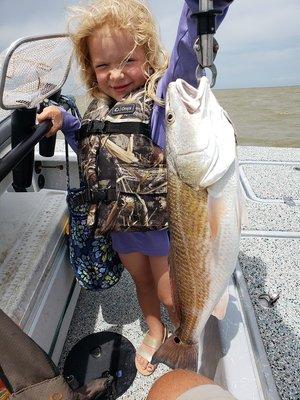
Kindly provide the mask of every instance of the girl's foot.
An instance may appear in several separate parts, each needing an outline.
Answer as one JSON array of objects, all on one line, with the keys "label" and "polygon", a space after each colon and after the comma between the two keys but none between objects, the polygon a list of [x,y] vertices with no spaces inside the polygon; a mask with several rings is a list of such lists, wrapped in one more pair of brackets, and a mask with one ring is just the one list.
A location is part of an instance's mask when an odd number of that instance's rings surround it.
[{"label": "girl's foot", "polygon": [[147,332],[143,340],[136,353],[135,364],[138,372],[145,376],[149,376],[154,372],[157,367],[157,364],[151,364],[152,357],[156,351],[167,338],[167,330],[165,326],[164,328],[163,339],[157,339],[151,336]]}]

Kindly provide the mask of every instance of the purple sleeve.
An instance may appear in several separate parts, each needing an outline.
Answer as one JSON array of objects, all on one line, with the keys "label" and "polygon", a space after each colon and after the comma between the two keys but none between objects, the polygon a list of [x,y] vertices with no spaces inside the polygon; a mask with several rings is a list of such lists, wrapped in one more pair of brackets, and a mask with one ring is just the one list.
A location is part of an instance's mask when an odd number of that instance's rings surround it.
[{"label": "purple sleeve", "polygon": [[[191,17],[191,14],[199,11],[199,0],[186,0],[182,12],[179,23],[175,44],[170,58],[170,62],[168,68],[158,84],[156,95],[160,98],[165,98],[167,88],[169,83],[176,80],[178,78],[182,78],[194,86],[197,85],[195,74],[197,63],[196,53],[193,49],[193,46],[197,37],[197,26],[196,19]],[[153,110],[151,122],[152,139],[156,144],[162,148],[165,148],[165,128],[164,124],[165,112],[165,108],[155,104]],[[224,12],[216,18],[218,27],[226,15],[230,1],[224,0],[215,0],[214,3],[215,8]]]},{"label": "purple sleeve", "polygon": [[77,152],[78,146],[78,144],[76,138],[76,133],[79,128],[80,128],[81,124],[79,120],[71,114],[66,111],[65,109],[61,108],[63,120],[62,127],[62,132],[63,132],[68,143],[75,152]]}]

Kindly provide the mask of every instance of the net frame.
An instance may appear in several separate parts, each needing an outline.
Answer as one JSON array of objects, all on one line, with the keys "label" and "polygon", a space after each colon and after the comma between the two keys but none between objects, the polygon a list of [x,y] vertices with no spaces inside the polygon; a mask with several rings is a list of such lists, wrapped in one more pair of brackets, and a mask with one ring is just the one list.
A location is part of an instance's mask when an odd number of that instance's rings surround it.
[{"label": "net frame", "polygon": [[[29,90],[30,86],[34,81],[32,80],[27,83],[24,83],[22,87],[23,91],[14,91],[24,98],[14,102],[5,95],[5,92],[7,84],[9,69],[11,66],[10,62],[15,54],[20,60],[20,65],[22,65],[22,56],[16,52],[20,47],[33,42],[38,42],[44,40],[51,40],[69,38],[69,34],[52,34],[50,35],[33,36],[21,38],[12,43],[5,53],[1,72],[1,65],[0,68],[1,77],[0,84],[0,107],[5,110],[10,110],[22,108],[34,108],[46,98],[57,92],[64,84],[68,76],[71,66],[73,51],[72,52],[71,42],[68,52],[65,56],[66,65],[61,70],[61,77],[59,74],[60,71],[55,71],[59,76],[58,81],[53,85],[45,83],[44,86],[38,87],[35,91]],[[40,76],[52,71],[51,63],[40,63],[36,60],[32,60],[24,58],[23,61],[29,66],[31,62],[33,66],[31,71],[33,75],[36,75],[36,81],[39,85]],[[25,57],[28,50],[25,46]]]}]

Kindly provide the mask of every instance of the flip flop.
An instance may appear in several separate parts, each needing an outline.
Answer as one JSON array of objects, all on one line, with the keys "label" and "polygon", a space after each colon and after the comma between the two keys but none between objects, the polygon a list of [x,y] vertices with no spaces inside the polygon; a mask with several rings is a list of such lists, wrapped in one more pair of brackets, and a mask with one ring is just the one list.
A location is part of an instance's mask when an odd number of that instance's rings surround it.
[{"label": "flip flop", "polygon": [[[154,366],[153,370],[149,371],[145,369],[138,363],[137,358],[135,358],[135,365],[137,370],[141,375],[145,376],[149,376],[154,372],[157,367],[158,364],[151,364],[151,362],[153,355],[160,346],[164,343],[167,338],[168,335],[166,327],[164,327],[164,333],[163,340],[156,339],[150,336],[148,332],[145,335],[141,345],[139,347],[136,352],[136,355],[140,355],[143,358],[149,363]],[[147,351],[146,347],[150,348],[152,350]]]}]

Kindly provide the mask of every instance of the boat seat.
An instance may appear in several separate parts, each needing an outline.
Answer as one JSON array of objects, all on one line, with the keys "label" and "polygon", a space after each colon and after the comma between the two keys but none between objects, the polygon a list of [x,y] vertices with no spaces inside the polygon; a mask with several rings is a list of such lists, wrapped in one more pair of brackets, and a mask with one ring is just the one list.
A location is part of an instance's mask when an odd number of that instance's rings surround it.
[{"label": "boat seat", "polygon": [[3,193],[0,198],[0,308],[10,317],[48,353],[53,346],[53,340],[57,339],[58,332],[72,288],[74,289],[74,277],[68,260],[65,231],[67,220],[66,192],[46,189],[38,192],[17,193],[13,192]]}]

